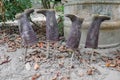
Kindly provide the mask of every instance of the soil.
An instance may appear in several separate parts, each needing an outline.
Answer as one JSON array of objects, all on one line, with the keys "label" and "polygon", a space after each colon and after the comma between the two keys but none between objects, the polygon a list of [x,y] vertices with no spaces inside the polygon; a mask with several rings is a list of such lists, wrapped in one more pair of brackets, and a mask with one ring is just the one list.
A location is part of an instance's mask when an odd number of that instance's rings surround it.
[{"label": "soil", "polygon": [[[1,39],[0,48],[0,80],[120,80],[120,47],[105,49],[96,49],[98,50],[85,48],[80,47],[78,51],[73,51],[64,47],[65,43],[66,42],[60,41],[56,44],[51,43],[48,51],[47,44],[48,43],[44,40],[45,41],[39,41],[39,43],[38,44],[28,48],[28,50],[26,56],[25,55],[25,48],[20,46],[21,44],[19,40],[21,39],[17,37],[14,40],[12,44],[12,40],[9,37],[8,42],[4,42],[8,40],[6,40]],[[46,54],[49,53],[49,57],[47,58],[46,59]],[[91,61],[91,53],[94,53],[92,59]],[[71,58],[72,54],[74,54],[73,58]],[[16,44],[19,43],[19,45]],[[10,47],[13,46],[15,47]]]},{"label": "soil", "polygon": [[[56,44],[51,43],[49,49],[48,48],[47,41],[46,41],[44,36],[42,35],[38,35],[39,38],[40,36],[39,42],[35,45],[32,46],[28,48],[26,56],[25,53],[25,48],[21,46],[21,39],[19,35],[15,34],[12,34],[16,32],[12,31],[9,32],[14,32],[8,35],[9,33],[7,30],[7,34],[2,33],[4,32],[0,32],[0,80],[120,80],[120,47],[111,48],[105,49],[95,49],[83,48],[81,45],[77,52],[69,49],[66,49],[64,45],[65,45],[65,41],[63,40],[61,40]],[[49,53],[49,57],[47,59],[46,57],[47,53]],[[91,54],[94,53],[92,57],[92,60],[91,58]],[[72,54],[74,54],[73,58],[71,58]],[[45,33],[43,30],[43,34]],[[35,31],[38,32],[39,34],[39,31]]]}]

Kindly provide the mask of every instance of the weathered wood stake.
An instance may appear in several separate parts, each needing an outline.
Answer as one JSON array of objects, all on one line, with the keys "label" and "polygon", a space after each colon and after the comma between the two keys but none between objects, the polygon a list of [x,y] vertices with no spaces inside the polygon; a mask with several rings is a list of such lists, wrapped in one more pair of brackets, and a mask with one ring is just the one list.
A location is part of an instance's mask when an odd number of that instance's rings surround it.
[{"label": "weathered wood stake", "polygon": [[55,15],[55,10],[51,9],[41,9],[43,10],[38,10],[37,13],[39,13],[43,14],[46,18],[46,38],[48,42],[47,41],[48,45],[47,48],[48,46],[47,51],[47,59],[49,56],[49,46],[50,42],[57,42],[59,39],[59,34],[57,21]]}]

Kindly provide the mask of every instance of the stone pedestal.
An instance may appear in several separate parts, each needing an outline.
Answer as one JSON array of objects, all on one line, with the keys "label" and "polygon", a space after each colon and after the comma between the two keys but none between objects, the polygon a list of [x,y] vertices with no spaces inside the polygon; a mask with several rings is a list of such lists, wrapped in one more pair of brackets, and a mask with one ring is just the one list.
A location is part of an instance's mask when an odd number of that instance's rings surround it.
[{"label": "stone pedestal", "polygon": [[[65,6],[64,13],[67,14],[74,14],[85,19],[84,20],[82,27],[82,34],[80,44],[82,46],[84,46],[86,40],[86,36],[87,34],[88,28],[92,20],[93,15],[96,14],[107,15],[111,17],[111,20],[103,22],[100,29],[99,41],[98,44],[99,42],[99,47],[102,48],[115,47],[119,45],[120,43],[120,34],[119,36],[120,32],[120,1],[116,0],[75,0],[77,1],[71,0],[67,0],[68,2],[63,5]],[[68,36],[71,23],[69,19],[67,18],[66,17],[64,22],[65,24],[64,33],[65,31],[65,38],[67,38],[67,36]]]}]

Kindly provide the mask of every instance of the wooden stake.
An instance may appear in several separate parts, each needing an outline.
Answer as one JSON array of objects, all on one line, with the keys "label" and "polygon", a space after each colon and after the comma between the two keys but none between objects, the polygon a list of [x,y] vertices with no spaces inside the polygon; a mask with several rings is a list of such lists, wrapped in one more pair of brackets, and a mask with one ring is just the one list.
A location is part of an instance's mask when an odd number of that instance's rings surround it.
[{"label": "wooden stake", "polygon": [[47,41],[47,51],[46,58],[49,58],[49,53],[50,47],[50,43],[51,42]]}]

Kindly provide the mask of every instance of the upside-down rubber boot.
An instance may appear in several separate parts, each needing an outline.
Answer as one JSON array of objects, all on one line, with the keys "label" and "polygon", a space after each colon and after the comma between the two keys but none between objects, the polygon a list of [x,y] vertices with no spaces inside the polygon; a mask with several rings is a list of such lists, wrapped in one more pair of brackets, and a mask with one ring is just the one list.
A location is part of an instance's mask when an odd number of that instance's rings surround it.
[{"label": "upside-down rubber boot", "polygon": [[95,49],[98,48],[98,44],[99,32],[100,26],[102,22],[106,20],[110,20],[110,17],[109,16],[101,15],[95,15],[93,18],[93,20],[88,30],[86,41],[85,46],[85,48],[91,48]]},{"label": "upside-down rubber boot", "polygon": [[75,49],[79,47],[80,40],[81,36],[81,30],[80,32],[81,26],[82,24],[84,19],[82,18],[80,18],[72,14],[66,14],[65,16],[69,18],[71,20],[72,24],[72,26],[70,28],[70,33],[67,40],[66,45],[68,47],[72,49]]},{"label": "upside-down rubber boot", "polygon": [[21,36],[23,45],[26,46],[31,46],[38,42],[36,35],[36,34],[33,29],[28,18],[30,16],[30,12],[31,13],[35,11],[32,9],[28,9],[26,10],[22,13],[16,15],[16,17],[18,20],[19,27],[19,31]]},{"label": "upside-down rubber boot", "polygon": [[42,9],[44,10],[40,10],[36,12],[39,13],[43,14],[46,18],[46,37],[48,41],[58,41],[59,37],[59,34],[57,21],[55,15],[55,11],[52,9]]}]

